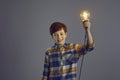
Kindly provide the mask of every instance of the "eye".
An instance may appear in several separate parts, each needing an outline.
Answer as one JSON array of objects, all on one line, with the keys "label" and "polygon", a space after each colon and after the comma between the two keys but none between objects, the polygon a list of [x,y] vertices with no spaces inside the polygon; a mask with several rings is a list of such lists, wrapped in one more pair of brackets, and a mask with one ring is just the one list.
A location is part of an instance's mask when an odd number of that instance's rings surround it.
[{"label": "eye", "polygon": [[61,35],[63,35],[62,33]]},{"label": "eye", "polygon": [[63,33],[60,33],[60,35],[63,35]]}]

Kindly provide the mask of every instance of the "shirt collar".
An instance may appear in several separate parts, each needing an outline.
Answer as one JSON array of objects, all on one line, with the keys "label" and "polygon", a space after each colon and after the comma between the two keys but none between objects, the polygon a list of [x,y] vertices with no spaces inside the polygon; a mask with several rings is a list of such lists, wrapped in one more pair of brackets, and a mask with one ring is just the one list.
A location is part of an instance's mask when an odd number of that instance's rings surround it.
[{"label": "shirt collar", "polygon": [[59,45],[55,43],[53,47],[54,48],[59,48],[64,47],[64,48],[68,46],[68,44],[66,42],[63,46],[59,46]]}]

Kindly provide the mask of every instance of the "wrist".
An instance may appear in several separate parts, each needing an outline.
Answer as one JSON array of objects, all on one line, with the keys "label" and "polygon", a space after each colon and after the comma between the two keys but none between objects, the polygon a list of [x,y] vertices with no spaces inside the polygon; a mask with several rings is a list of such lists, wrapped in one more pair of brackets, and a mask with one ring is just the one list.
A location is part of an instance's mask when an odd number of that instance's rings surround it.
[{"label": "wrist", "polygon": [[85,30],[87,33],[90,32],[90,28],[86,27],[85,26]]}]

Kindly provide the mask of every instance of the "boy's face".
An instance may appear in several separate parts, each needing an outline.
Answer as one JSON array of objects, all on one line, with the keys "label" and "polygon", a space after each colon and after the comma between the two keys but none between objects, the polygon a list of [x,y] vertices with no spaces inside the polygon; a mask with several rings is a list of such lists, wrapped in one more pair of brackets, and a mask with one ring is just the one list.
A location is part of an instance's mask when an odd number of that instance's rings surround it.
[{"label": "boy's face", "polygon": [[64,45],[65,41],[66,41],[67,33],[64,33],[66,32],[62,29],[58,31],[52,34],[54,35],[52,36],[56,44],[60,45]]}]

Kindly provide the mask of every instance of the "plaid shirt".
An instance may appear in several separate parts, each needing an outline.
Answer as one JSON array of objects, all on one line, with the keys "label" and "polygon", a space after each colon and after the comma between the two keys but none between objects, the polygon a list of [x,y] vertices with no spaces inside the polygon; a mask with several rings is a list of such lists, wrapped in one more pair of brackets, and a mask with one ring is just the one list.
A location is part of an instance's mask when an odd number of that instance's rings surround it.
[{"label": "plaid shirt", "polygon": [[80,44],[66,43],[65,42],[64,46],[60,47],[56,44],[47,50],[45,54],[44,68],[42,80],[75,80],[76,78],[77,67],[77,63],[79,59],[80,55],[84,54],[84,51],[89,51],[93,50],[93,45],[88,47],[89,46],[83,47],[84,46]]}]

